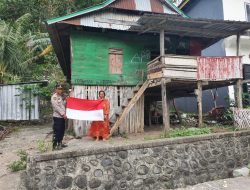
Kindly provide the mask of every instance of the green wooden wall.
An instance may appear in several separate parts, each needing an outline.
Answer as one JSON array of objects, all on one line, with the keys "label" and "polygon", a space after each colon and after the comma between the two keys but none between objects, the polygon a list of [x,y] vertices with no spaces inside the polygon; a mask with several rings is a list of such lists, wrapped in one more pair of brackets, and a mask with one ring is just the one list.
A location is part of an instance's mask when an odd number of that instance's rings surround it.
[{"label": "green wooden wall", "polygon": [[[119,85],[123,86],[130,85],[135,85],[141,80],[142,72],[146,73],[146,65],[150,60],[151,56],[151,51],[159,51],[159,39],[158,35],[154,36],[140,36],[136,34],[125,33],[117,32],[107,32],[103,33],[91,32],[82,32],[76,31],[71,34],[71,43],[72,55],[71,72],[72,84],[79,85]],[[109,74],[109,48],[119,48],[123,49],[123,70],[122,74]]]}]

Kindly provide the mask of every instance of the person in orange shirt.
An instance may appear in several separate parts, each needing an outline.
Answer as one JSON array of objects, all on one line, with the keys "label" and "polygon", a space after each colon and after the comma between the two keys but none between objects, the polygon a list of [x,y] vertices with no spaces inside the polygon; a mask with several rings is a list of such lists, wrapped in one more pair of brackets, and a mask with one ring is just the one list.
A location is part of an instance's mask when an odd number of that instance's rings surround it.
[{"label": "person in orange shirt", "polygon": [[110,104],[108,100],[106,99],[105,98],[105,92],[101,90],[100,92],[99,90],[99,99],[104,101],[102,101],[102,102],[104,117],[104,121],[93,121],[91,124],[91,126],[89,132],[89,136],[96,138],[96,142],[97,140],[98,142],[101,137],[104,141],[108,139],[110,131],[109,126],[109,120]]}]

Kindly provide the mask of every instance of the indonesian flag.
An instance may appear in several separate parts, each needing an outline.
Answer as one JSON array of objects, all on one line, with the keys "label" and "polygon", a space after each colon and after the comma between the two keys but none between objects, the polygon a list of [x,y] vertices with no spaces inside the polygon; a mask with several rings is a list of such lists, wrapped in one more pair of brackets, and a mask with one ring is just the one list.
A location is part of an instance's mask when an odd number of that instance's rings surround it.
[{"label": "indonesian flag", "polygon": [[104,120],[104,116],[102,102],[104,100],[91,100],[68,97],[67,99],[66,110],[66,114],[67,118],[72,119],[81,120],[98,121],[102,121]]}]

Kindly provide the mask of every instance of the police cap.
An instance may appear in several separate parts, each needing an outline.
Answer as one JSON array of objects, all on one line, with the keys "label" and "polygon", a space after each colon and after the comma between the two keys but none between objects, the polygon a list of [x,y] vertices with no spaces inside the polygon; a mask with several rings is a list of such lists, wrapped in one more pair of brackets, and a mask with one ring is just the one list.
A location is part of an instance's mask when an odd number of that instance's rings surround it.
[{"label": "police cap", "polygon": [[61,84],[58,84],[54,87],[57,89],[63,89],[63,88]]}]

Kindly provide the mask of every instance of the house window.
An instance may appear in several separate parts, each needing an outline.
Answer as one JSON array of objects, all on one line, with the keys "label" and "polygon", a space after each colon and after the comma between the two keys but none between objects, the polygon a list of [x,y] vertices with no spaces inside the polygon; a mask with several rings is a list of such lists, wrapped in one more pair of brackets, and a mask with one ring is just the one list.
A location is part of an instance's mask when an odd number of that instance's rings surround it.
[{"label": "house window", "polygon": [[246,13],[247,21],[250,22],[250,4],[246,4]]},{"label": "house window", "polygon": [[114,48],[110,48],[109,51],[109,72],[112,74],[122,74],[123,57],[123,51],[122,49]]}]

